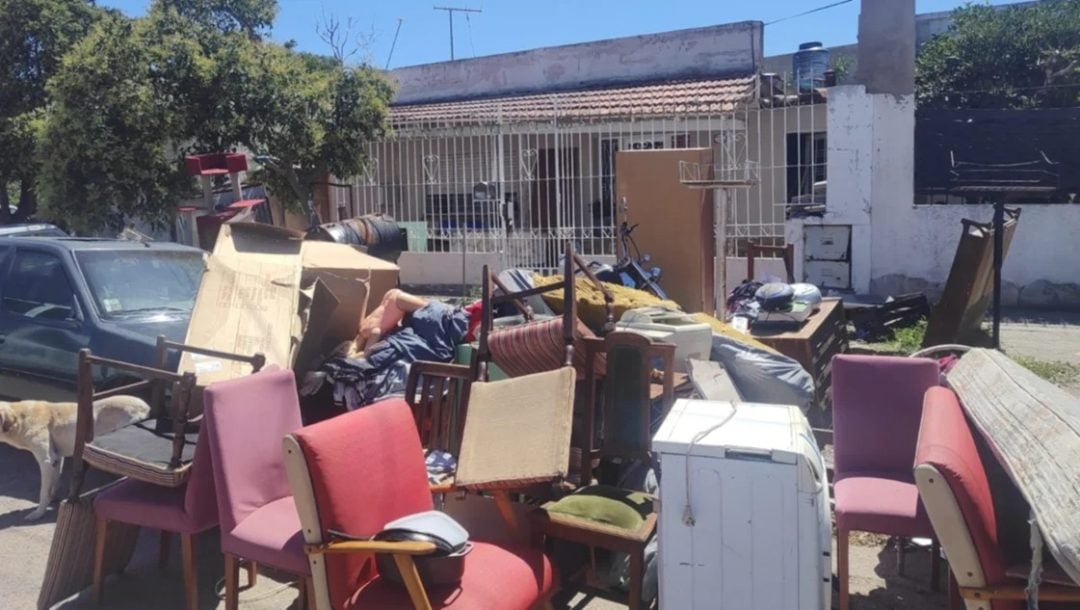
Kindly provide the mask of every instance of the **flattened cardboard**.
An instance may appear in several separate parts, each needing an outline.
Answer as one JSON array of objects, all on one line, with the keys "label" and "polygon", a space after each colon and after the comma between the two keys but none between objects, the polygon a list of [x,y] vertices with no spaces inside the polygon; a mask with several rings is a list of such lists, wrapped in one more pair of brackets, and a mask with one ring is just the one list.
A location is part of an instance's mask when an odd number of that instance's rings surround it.
[{"label": "flattened cardboard", "polygon": [[[191,345],[240,354],[263,353],[267,363],[287,368],[292,364],[292,351],[301,327],[298,309],[301,270],[298,261],[300,243],[287,232],[265,225],[240,223],[233,225],[223,225],[213,254],[209,259],[195,303],[185,342]],[[212,358],[196,358],[184,352],[178,370],[194,372],[202,386],[248,374],[251,368],[244,363]]]},{"label": "flattened cardboard", "polygon": [[[398,267],[347,245],[325,242],[305,242],[300,232],[262,224],[240,223],[223,225],[196,299],[186,343],[238,354],[264,353],[268,364],[304,370],[335,346],[355,336],[358,323],[397,283]],[[248,364],[184,354],[178,370],[195,372],[201,386],[251,373]]]},{"label": "flattened cardboard", "polygon": [[337,301],[321,337],[309,337],[311,333],[305,334],[305,340],[319,341],[318,350],[325,351],[331,349],[340,342],[355,337],[359,323],[366,314],[378,306],[386,292],[396,287],[400,268],[392,263],[373,257],[350,245],[308,240],[302,245],[303,282],[305,286],[317,279],[333,294]]}]

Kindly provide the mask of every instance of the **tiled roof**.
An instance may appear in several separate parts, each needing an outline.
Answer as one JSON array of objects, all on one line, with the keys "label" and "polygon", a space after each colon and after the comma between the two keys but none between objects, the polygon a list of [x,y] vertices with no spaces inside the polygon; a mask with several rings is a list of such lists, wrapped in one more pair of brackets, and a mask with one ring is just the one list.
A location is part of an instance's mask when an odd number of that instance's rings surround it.
[{"label": "tiled roof", "polygon": [[401,125],[418,122],[439,124],[452,123],[485,123],[498,121],[538,121],[549,120],[553,117],[579,119],[611,117],[637,117],[679,114],[713,114],[731,111],[752,97],[755,78],[752,76],[721,80],[693,80],[634,86],[451,102],[392,106],[391,119],[394,124]]}]

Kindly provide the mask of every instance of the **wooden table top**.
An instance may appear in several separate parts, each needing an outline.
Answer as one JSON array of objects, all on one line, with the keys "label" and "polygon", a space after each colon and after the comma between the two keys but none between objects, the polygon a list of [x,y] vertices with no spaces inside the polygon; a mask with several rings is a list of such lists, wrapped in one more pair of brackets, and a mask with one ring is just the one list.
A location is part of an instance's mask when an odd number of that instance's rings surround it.
[{"label": "wooden table top", "polygon": [[750,333],[754,338],[778,339],[810,339],[821,325],[833,312],[837,308],[842,306],[842,299],[833,297],[823,299],[820,310],[810,315],[799,329],[792,329],[783,325],[767,326],[751,326]]}]

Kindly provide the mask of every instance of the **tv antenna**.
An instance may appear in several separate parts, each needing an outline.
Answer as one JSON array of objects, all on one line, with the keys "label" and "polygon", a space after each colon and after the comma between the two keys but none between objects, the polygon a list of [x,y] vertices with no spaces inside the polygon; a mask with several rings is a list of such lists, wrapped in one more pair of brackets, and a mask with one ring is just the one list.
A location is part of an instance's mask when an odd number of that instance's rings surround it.
[{"label": "tv antenna", "polygon": [[385,69],[389,70],[390,63],[395,49],[398,38],[404,19],[403,17],[397,17],[397,26],[392,44],[387,60]]},{"label": "tv antenna", "polygon": [[449,18],[450,50],[450,59],[455,60],[454,45],[454,30],[453,28],[454,12],[470,13],[482,13],[481,9],[454,7],[434,6],[432,10],[442,10],[447,12]]}]

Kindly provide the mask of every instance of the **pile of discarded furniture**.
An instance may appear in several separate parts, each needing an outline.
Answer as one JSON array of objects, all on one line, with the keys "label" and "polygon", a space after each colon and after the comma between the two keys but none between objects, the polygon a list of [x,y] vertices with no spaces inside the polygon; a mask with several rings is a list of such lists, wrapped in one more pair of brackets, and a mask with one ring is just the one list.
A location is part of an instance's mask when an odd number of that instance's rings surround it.
[{"label": "pile of discarded furniture", "polygon": [[[543,608],[559,590],[577,590],[624,599],[630,608],[830,608],[833,593],[832,526],[836,523],[839,606],[847,609],[850,532],[866,531],[895,537],[902,560],[907,538],[930,538],[937,587],[939,544],[949,559],[957,594],[975,608],[1037,596],[1045,601],[1080,599],[1080,530],[1074,524],[1080,439],[1080,406],[996,353],[974,350],[944,366],[935,359],[846,355],[845,310],[838,299],[817,299],[796,326],[755,325],[744,334],[713,318],[681,312],[675,304],[600,282],[568,245],[560,277],[484,270],[481,300],[467,308],[432,303],[395,291],[397,267],[342,244],[307,241],[272,227],[227,223],[218,233],[185,345],[160,340],[157,367],[142,367],[81,353],[74,478],[61,508],[39,606],[46,607],[89,586],[99,603],[108,599],[109,577],[130,562],[138,527],[161,530],[161,564],[179,537],[187,608],[197,608],[197,535],[219,527],[227,608],[238,608],[240,591],[255,582],[261,567],[292,577],[305,608]],[[93,432],[94,401],[121,393],[148,397],[150,418],[96,438]],[[1029,516],[1003,513],[1006,496],[1033,514],[1030,540],[1040,541],[1024,567],[1012,568],[1016,537],[1002,535],[1002,524],[1023,528]],[[830,390],[834,429],[824,435],[809,424]],[[97,388],[102,367],[141,380],[119,387]],[[122,477],[100,489],[83,489],[87,467]],[[378,389],[346,399],[341,370]],[[822,439],[835,447],[832,465],[819,450]]]}]

